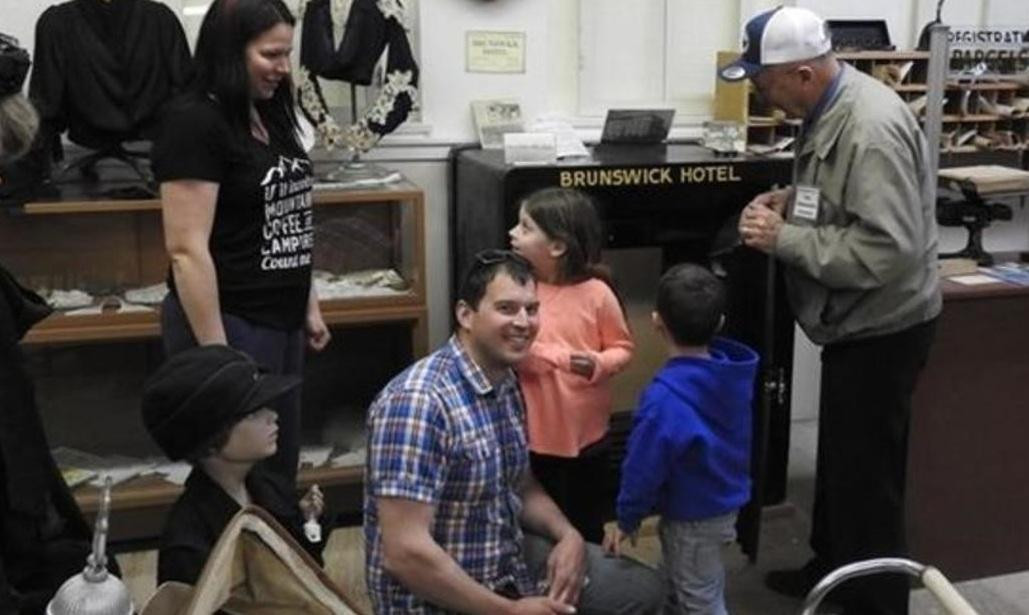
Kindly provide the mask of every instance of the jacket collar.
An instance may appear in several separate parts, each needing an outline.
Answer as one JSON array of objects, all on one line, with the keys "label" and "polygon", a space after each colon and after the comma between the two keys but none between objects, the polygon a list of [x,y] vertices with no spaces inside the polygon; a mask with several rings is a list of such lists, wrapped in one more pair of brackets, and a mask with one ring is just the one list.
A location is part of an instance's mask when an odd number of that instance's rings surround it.
[{"label": "jacket collar", "polygon": [[[203,517],[212,527],[223,528],[242,507],[199,466],[195,466],[187,479],[188,486],[195,498],[195,502]],[[289,503],[284,501],[270,482],[275,478],[257,465],[249,473],[245,482],[253,504],[259,506],[278,518],[288,518],[291,514]]]},{"label": "jacket collar", "polygon": [[826,158],[834,147],[852,112],[851,100],[855,77],[855,71],[845,64],[842,64],[837,91],[834,98],[826,103],[819,116],[813,122],[811,126],[806,127],[800,157],[804,157],[814,152],[822,159]]}]

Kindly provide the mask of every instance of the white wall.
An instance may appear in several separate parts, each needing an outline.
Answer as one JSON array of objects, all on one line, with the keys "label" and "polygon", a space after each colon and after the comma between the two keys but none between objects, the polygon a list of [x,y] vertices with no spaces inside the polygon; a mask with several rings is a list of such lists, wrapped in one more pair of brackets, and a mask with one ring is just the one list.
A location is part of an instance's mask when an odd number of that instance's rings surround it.
[{"label": "white wall", "polygon": [[[422,97],[423,121],[432,127],[431,139],[458,142],[476,140],[469,102],[478,99],[512,97],[520,99],[524,117],[531,118],[546,112],[568,113],[574,106],[577,38],[575,16],[576,0],[520,0],[516,2],[471,2],[467,0],[422,0],[420,8],[421,38]],[[524,31],[526,38],[526,70],[524,74],[490,74],[465,72],[465,33],[470,30]]]},{"label": "white wall", "polygon": [[[579,12],[594,11],[611,0],[419,0],[418,11],[423,96],[422,105],[423,130],[416,134],[393,134],[370,156],[404,172],[426,190],[430,340],[434,345],[446,337],[449,328],[447,182],[446,155],[449,144],[476,140],[468,102],[476,99],[513,96],[522,100],[525,117],[550,112],[574,117],[579,111]],[[932,17],[936,0],[797,0],[786,3],[810,7],[824,16],[840,18],[886,18],[895,42],[901,49],[912,45],[922,25]],[[465,73],[464,36],[468,30],[524,31],[526,35],[526,72],[518,76]],[[954,25],[985,24],[1029,24],[1026,0],[949,0],[943,13],[945,21]],[[0,30],[18,37],[30,50],[33,45],[35,20],[53,0],[0,0]],[[801,416],[817,397],[817,352],[799,343],[794,376],[794,407]],[[1016,221],[987,230],[986,245],[989,250],[1029,248],[1029,214],[1016,206]],[[723,0],[732,3],[741,26],[753,13],[779,4],[778,0]],[[942,248],[952,250],[964,244],[961,230],[941,229]],[[683,27],[696,30],[704,25],[703,15],[686,11],[675,19],[689,20]],[[598,42],[618,54],[620,38],[610,36]],[[618,85],[625,77],[616,71],[606,71],[612,83]],[[162,0],[174,8],[181,8],[184,0]],[[719,21],[719,28],[732,27]],[[675,20],[666,25],[673,30]]]}]

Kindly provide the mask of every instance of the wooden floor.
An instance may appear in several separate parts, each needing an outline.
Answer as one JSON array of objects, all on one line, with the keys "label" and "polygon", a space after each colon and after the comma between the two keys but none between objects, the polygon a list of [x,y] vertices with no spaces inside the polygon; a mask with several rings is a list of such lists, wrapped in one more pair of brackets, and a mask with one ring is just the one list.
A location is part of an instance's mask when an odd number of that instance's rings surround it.
[{"label": "wooden floor", "polygon": [[[365,589],[363,536],[361,527],[338,529],[332,532],[324,553],[325,569],[330,578],[341,587],[346,595],[353,598],[371,614],[371,610]],[[153,550],[116,555],[123,574],[123,580],[128,587],[136,607],[140,608],[155,591],[157,552]],[[627,547],[628,554],[655,565],[659,558],[659,547],[654,530],[653,522],[646,524],[636,548]]]},{"label": "wooden floor", "polygon": [[[790,504],[766,510],[761,537],[761,556],[756,564],[749,563],[735,545],[725,551],[727,578],[726,598],[729,611],[735,615],[795,615],[800,612],[801,601],[772,594],[762,583],[763,574],[772,569],[800,566],[810,557],[807,541],[810,509],[813,497],[815,447],[817,440],[817,422],[794,422],[792,427],[788,495]],[[964,582],[957,585],[958,591],[965,596],[980,615],[1029,615],[1029,571],[1016,574]],[[326,572],[351,597],[365,606],[363,538],[360,528],[336,529],[331,535],[325,551]],[[156,569],[156,551],[148,551],[117,556],[129,588],[138,609],[153,592]],[[630,553],[644,562],[654,564],[659,560],[660,550],[652,521],[643,531],[637,548]],[[941,615],[945,613],[932,596],[922,589],[912,592],[911,615]]]}]

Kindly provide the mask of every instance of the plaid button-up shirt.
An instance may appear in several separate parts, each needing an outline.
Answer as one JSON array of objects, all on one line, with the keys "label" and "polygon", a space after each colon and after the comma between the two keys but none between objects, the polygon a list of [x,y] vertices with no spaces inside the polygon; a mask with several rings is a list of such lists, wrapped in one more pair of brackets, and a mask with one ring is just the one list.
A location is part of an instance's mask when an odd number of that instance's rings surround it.
[{"label": "plaid button-up shirt", "polygon": [[519,520],[522,505],[519,493],[520,481],[529,468],[523,406],[513,372],[506,380],[493,385],[463,349],[455,336],[443,347],[406,370],[387,385],[368,410],[369,441],[365,483],[364,523],[367,583],[376,614],[415,614],[444,612],[412,594],[383,569],[381,536],[376,505],[378,497],[401,498],[433,505],[435,512],[430,530],[433,538],[473,579],[491,589],[513,584],[524,596],[537,593],[521,553],[522,535]]}]

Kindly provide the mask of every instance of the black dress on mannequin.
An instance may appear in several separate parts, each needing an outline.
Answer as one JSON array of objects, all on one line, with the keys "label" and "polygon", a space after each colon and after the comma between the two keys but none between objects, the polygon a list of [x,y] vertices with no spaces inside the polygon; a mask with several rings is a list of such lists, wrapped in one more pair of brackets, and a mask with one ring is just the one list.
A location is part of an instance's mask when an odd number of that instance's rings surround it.
[{"label": "black dress on mannequin", "polygon": [[356,136],[355,149],[362,151],[371,147],[383,136],[391,132],[404,122],[415,105],[419,71],[401,17],[405,4],[400,0],[352,0],[343,36],[338,45],[334,43],[330,0],[309,0],[305,6],[301,43],[301,65],[312,74],[311,80],[317,96],[321,101],[322,110],[313,110],[306,107],[304,96],[300,97],[302,110],[316,126],[326,106],[316,77],[347,82],[353,85],[370,85],[375,67],[384,53],[388,53],[382,91],[370,110],[350,128]]},{"label": "black dress on mannequin", "polygon": [[29,94],[41,117],[40,153],[47,163],[63,159],[60,135],[66,131],[69,140],[96,152],[71,165],[88,169],[100,158],[117,157],[135,167],[133,156],[121,146],[125,142],[152,138],[161,106],[186,87],[191,75],[191,59],[188,46],[180,21],[170,8],[153,0],[72,0],[49,7],[43,12],[36,25],[36,40]]}]

